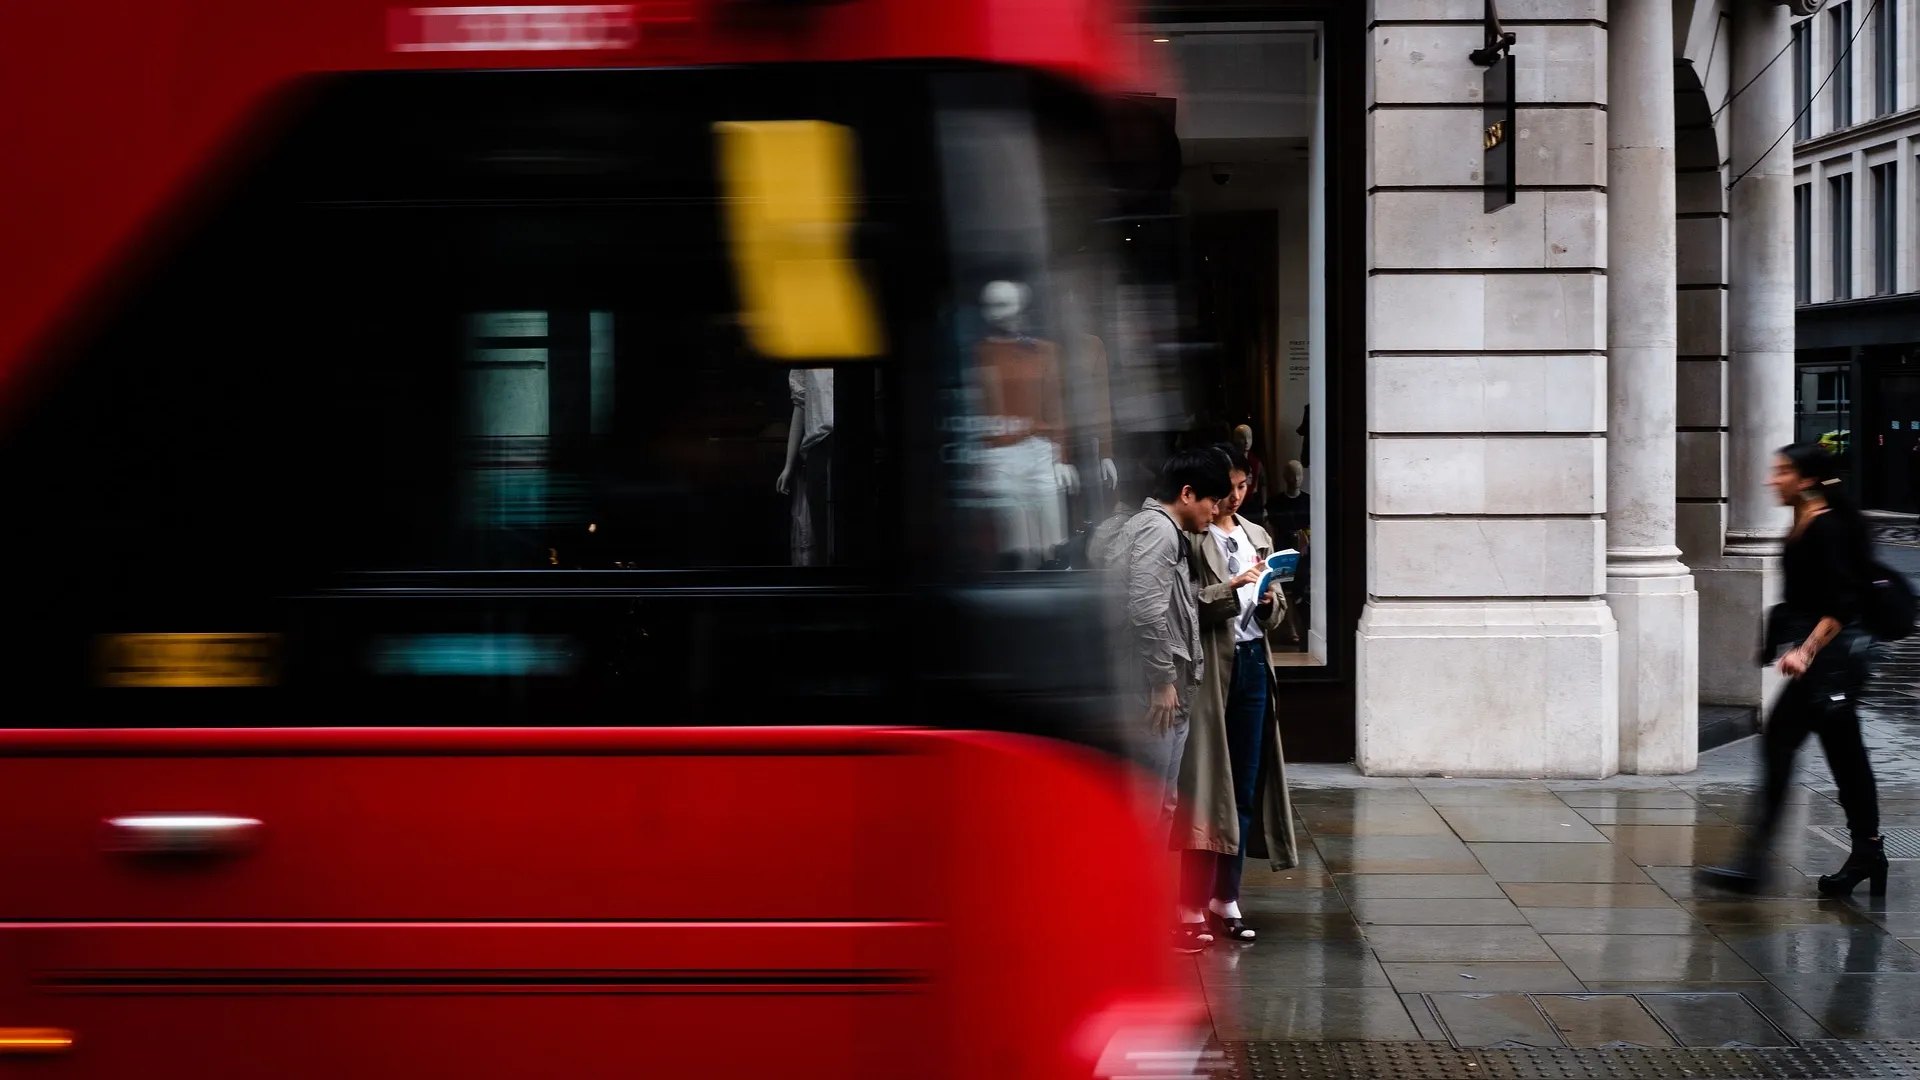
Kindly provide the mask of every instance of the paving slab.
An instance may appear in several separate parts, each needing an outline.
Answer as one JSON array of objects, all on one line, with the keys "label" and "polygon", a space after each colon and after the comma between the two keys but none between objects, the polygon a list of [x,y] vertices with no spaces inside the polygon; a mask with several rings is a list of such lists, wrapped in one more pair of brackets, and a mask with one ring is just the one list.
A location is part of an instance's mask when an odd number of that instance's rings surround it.
[{"label": "paving slab", "polygon": [[1541,934],[1586,935],[1592,934],[1691,935],[1703,933],[1707,928],[1686,909],[1675,906],[1663,908],[1520,908],[1528,924]]},{"label": "paving slab", "polygon": [[1383,962],[1544,961],[1553,961],[1557,956],[1544,939],[1529,926],[1449,926],[1369,926],[1364,928],[1367,942]]},{"label": "paving slab", "polygon": [[1753,1047],[1794,1045],[1795,1040],[1773,1022],[1743,993],[1693,993],[1647,994],[1639,999],[1648,1011],[1672,1033],[1680,1045],[1698,1047]]},{"label": "paving slab", "polygon": [[1547,1018],[1529,996],[1522,994],[1438,994],[1428,998],[1454,1045],[1464,1047],[1518,1046],[1556,1047],[1565,1045]]},{"label": "paving slab", "polygon": [[1438,813],[1461,839],[1473,842],[1609,843],[1609,839],[1573,810],[1556,801],[1552,804],[1517,808],[1479,805],[1440,807]]},{"label": "paving slab", "polygon": [[1341,892],[1350,900],[1385,899],[1501,899],[1507,896],[1499,883],[1483,873],[1466,874],[1418,874],[1406,875],[1384,874],[1337,874],[1334,879]]},{"label": "paving slab", "polygon": [[1318,989],[1284,988],[1256,995],[1218,990],[1209,991],[1208,1000],[1218,1038],[1229,1041],[1334,1042],[1353,1041],[1392,1042],[1416,1040],[1421,1036],[1400,996],[1391,987]]},{"label": "paving slab", "polygon": [[1383,963],[1391,984],[1404,993],[1513,992],[1531,993],[1578,992],[1587,988],[1562,962],[1496,962],[1475,961],[1460,963]]},{"label": "paving slab", "polygon": [[1715,982],[1764,981],[1761,975],[1719,938],[1706,934],[1682,936],[1670,935],[1543,935],[1546,942],[1581,980],[1657,980]]},{"label": "paving slab", "polygon": [[1572,1047],[1599,1047],[1618,1046],[1669,1047],[1679,1045],[1678,1041],[1647,1008],[1639,998],[1629,995],[1534,995],[1534,1003],[1546,1016],[1565,1044]]},{"label": "paving slab", "polygon": [[1527,921],[1515,904],[1503,899],[1362,899],[1354,901],[1353,910],[1360,923],[1366,925],[1526,925]]},{"label": "paving slab", "polygon": [[1628,856],[1611,845],[1515,843],[1480,843],[1467,845],[1471,853],[1494,879],[1503,883],[1645,883],[1651,881]]}]

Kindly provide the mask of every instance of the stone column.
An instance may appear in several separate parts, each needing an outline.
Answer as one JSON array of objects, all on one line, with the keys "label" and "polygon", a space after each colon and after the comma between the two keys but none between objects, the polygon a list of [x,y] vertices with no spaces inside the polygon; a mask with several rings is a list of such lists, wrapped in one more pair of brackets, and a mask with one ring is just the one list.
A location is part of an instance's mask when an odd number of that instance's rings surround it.
[{"label": "stone column", "polygon": [[1673,7],[1671,0],[1612,0],[1609,31],[1609,84],[1622,90],[1612,96],[1608,119],[1608,379],[1606,596],[1619,627],[1620,769],[1624,772],[1671,774],[1692,771],[1698,756],[1698,598],[1676,543],[1677,261]]},{"label": "stone column", "polygon": [[[1790,42],[1790,16],[1777,0],[1735,0],[1732,8],[1733,83],[1748,89],[1731,105],[1728,423],[1729,510],[1724,556],[1698,575],[1709,618],[1703,618],[1703,632],[1709,640],[1755,641],[1766,609],[1777,598],[1778,553],[1789,519],[1766,486],[1774,449],[1792,440],[1794,389],[1794,247],[1791,138],[1780,139],[1795,117],[1790,64],[1768,62]],[[1761,706],[1768,680],[1744,650],[1715,648],[1702,674],[1702,697],[1714,703]]]},{"label": "stone column", "polygon": [[1605,0],[1542,0],[1503,7],[1516,34],[1518,202],[1491,214],[1484,211],[1482,71],[1467,56],[1484,41],[1480,4],[1448,0],[1372,0],[1369,39],[1371,157],[1368,354],[1369,597],[1357,635],[1357,764],[1370,775],[1606,777],[1618,770],[1619,641],[1605,582],[1607,12]]},{"label": "stone column", "polygon": [[[1897,291],[1908,292],[1920,290],[1920,268],[1915,265],[1916,243],[1916,231],[1911,219],[1903,218],[1899,223],[1896,260],[1897,270]],[[1900,138],[1896,180],[1898,205],[1902,207],[1915,207],[1917,194],[1920,190],[1914,179],[1916,146],[1920,146],[1920,140],[1910,135]]]}]

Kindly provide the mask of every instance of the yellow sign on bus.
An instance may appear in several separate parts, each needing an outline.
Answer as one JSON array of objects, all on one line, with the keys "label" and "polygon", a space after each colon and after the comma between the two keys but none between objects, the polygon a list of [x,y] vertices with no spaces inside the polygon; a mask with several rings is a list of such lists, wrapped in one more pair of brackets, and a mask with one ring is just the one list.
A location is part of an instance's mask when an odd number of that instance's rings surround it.
[{"label": "yellow sign on bus", "polygon": [[99,671],[101,685],[115,687],[256,687],[272,685],[277,679],[278,636],[269,634],[122,634],[100,638]]},{"label": "yellow sign on bus", "polygon": [[884,348],[872,300],[851,252],[849,237],[861,196],[856,185],[855,139],[850,128],[820,121],[723,122],[715,125],[729,239],[747,334],[755,350],[772,360],[791,361],[873,358]]}]

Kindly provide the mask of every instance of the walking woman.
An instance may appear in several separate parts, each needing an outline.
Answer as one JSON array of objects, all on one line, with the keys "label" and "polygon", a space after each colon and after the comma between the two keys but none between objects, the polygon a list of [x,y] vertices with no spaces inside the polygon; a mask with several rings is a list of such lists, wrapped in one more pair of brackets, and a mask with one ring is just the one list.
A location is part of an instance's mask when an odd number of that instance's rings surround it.
[{"label": "walking woman", "polygon": [[1297,858],[1271,692],[1271,666],[1265,636],[1285,615],[1285,602],[1276,583],[1256,597],[1273,542],[1265,530],[1236,513],[1249,487],[1248,460],[1235,447],[1219,447],[1230,463],[1231,491],[1206,529],[1189,534],[1190,544],[1201,555],[1200,624],[1206,673],[1194,701],[1180,785],[1185,831],[1182,877],[1183,905],[1190,911],[1204,909],[1217,934],[1229,941],[1252,942],[1256,932],[1246,925],[1238,903],[1244,855],[1267,856],[1281,866],[1294,866]]},{"label": "walking woman", "polygon": [[1832,770],[1852,838],[1851,853],[1840,871],[1819,878],[1819,892],[1828,896],[1846,895],[1867,879],[1874,895],[1885,894],[1888,866],[1881,837],[1876,787],[1855,708],[1855,696],[1865,680],[1871,639],[1859,625],[1870,580],[1870,540],[1863,519],[1839,490],[1835,457],[1815,444],[1795,444],[1777,452],[1770,481],[1781,502],[1794,508],[1794,521],[1782,554],[1783,601],[1770,616],[1762,662],[1774,662],[1787,681],[1768,716],[1762,738],[1764,773],[1763,799],[1745,858],[1733,867],[1702,868],[1702,880],[1741,892],[1757,892],[1764,882],[1767,848],[1779,825],[1798,749],[1809,733],[1819,737]]}]

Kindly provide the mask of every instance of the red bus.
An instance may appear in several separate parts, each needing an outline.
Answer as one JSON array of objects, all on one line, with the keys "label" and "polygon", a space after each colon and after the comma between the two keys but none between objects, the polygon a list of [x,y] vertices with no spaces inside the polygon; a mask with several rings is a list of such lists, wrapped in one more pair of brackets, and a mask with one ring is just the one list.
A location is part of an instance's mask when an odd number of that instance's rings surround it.
[{"label": "red bus", "polygon": [[1166,949],[1166,867],[1133,810],[1100,605],[1075,544],[1104,512],[1115,441],[1154,437],[1153,367],[1128,360],[1140,323],[1115,260],[1108,93],[1120,84],[1118,13],[1104,0],[638,0],[634,3],[416,8],[365,1],[149,0],[11,8],[0,132],[15,164],[0,176],[0,474],[14,574],[0,716],[0,1077],[114,1078],[733,1075],[1073,1077],[1171,1073],[1192,1062],[1205,1010]]}]

